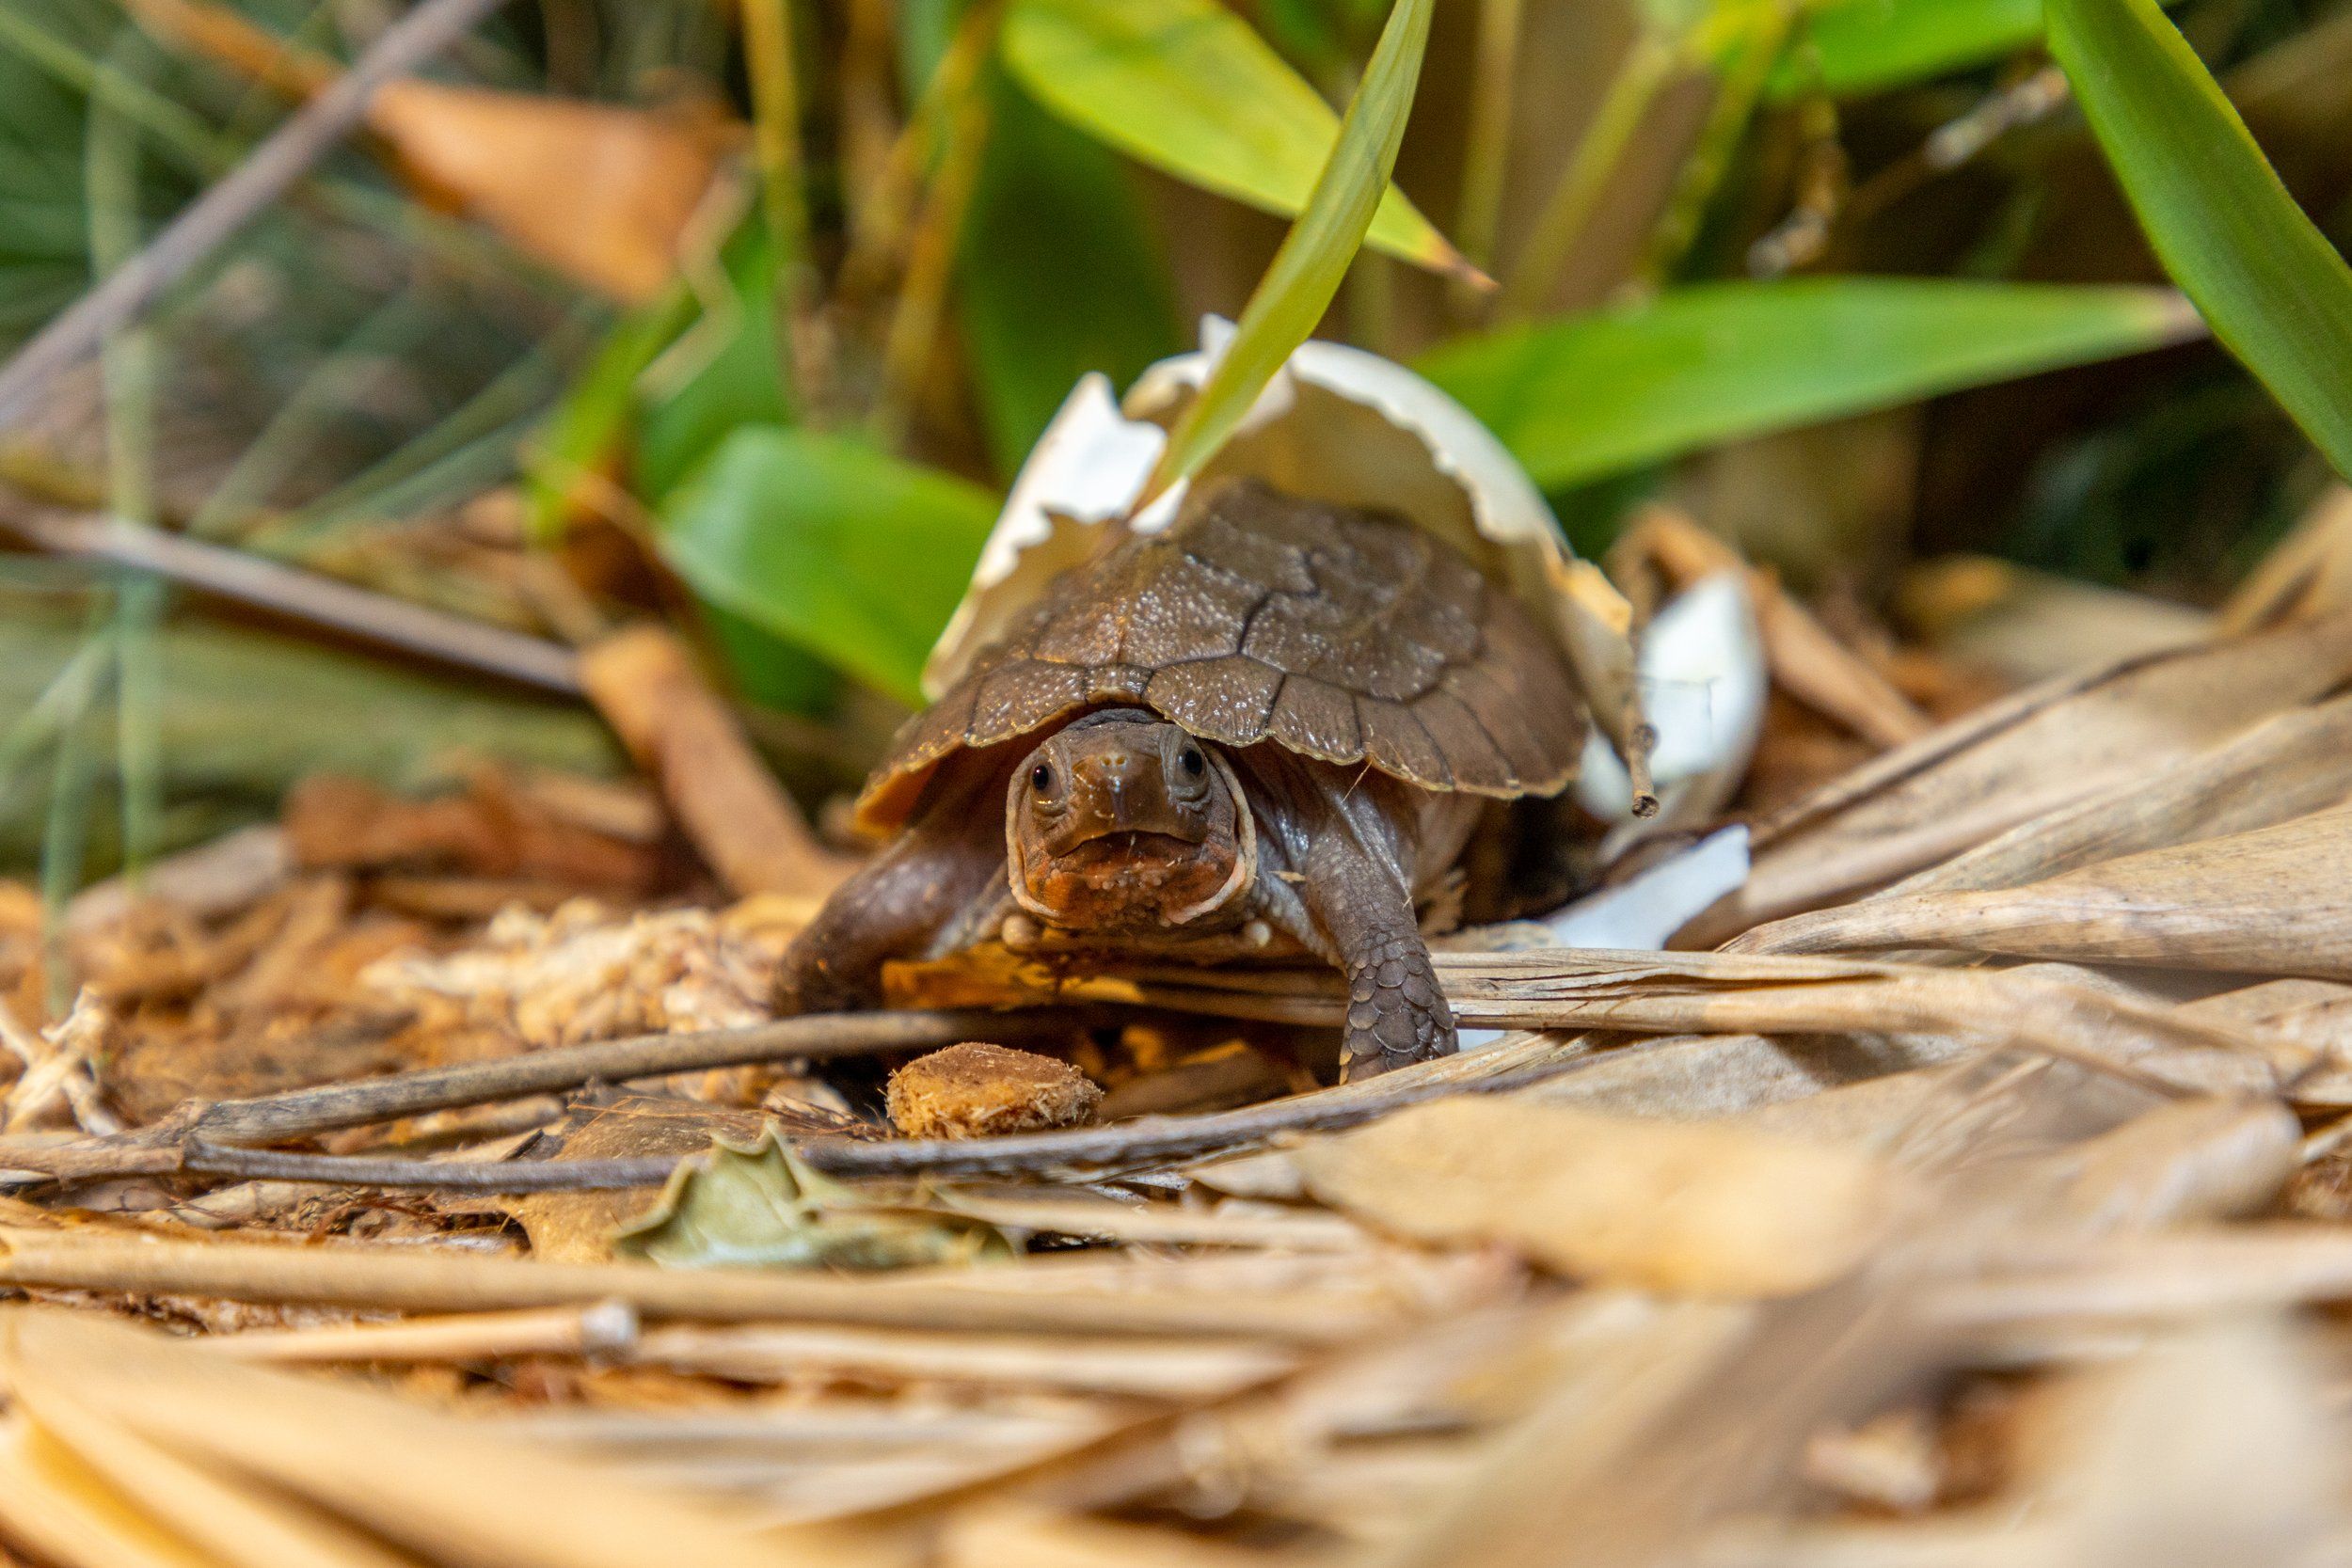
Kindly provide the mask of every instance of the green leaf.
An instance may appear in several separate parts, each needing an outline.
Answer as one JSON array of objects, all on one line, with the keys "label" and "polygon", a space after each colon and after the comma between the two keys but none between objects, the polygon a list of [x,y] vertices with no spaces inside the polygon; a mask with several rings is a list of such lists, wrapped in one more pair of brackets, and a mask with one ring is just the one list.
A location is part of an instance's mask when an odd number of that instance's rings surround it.
[{"label": "green leaf", "polygon": [[853,1192],[807,1167],[790,1152],[771,1126],[749,1147],[716,1137],[707,1152],[680,1162],[653,1208],[622,1225],[612,1237],[616,1252],[672,1267],[826,1267],[861,1270],[961,1264],[1010,1256],[1010,1244],[992,1226],[955,1214],[869,1206]]},{"label": "green leaf", "polygon": [[982,420],[1000,473],[1015,472],[1080,375],[1098,370],[1124,387],[1151,363],[1184,347],[1167,261],[1131,184],[1131,172],[1099,144],[1042,111],[999,72],[992,87],[991,135],[959,263],[961,317]]},{"label": "green leaf", "polygon": [[1674,291],[1637,309],[1571,318],[1439,345],[1416,367],[1462,402],[1501,437],[1545,487],[1571,484],[1718,442],[1906,403],[1944,392],[2143,350],[2194,335],[2198,325],[2184,301],[2168,290],[1829,277],[1779,282],[1704,284]]},{"label": "green leaf", "polygon": [[2222,341],[2249,366],[2341,474],[2352,477],[2352,268],[2295,203],[2209,71],[2151,0],[2048,0],[2052,46],[2165,269],[2193,299]]},{"label": "green leaf", "polygon": [[792,420],[777,334],[774,249],[763,224],[746,222],[730,239],[720,255],[728,288],[677,341],[661,366],[681,362],[675,385],[653,388],[639,420],[634,466],[637,492],[657,505],[734,430],[743,425],[789,423]]},{"label": "green leaf", "polygon": [[910,703],[918,703],[921,664],[961,595],[998,506],[990,494],[955,477],[909,465],[853,439],[796,429],[755,427],[738,431],[669,499],[660,543],[665,561],[705,599]]},{"label": "green leaf", "polygon": [[541,426],[526,460],[527,525],[532,536],[544,541],[557,536],[569,511],[570,499],[583,475],[596,471],[614,452],[630,426],[638,379],[691,317],[691,297],[681,286],[660,301],[628,313],[613,325],[589,363]]},{"label": "green leaf", "polygon": [[1347,110],[1336,143],[1309,201],[1246,305],[1231,342],[1172,430],[1146,493],[1152,496],[1201,468],[1243,419],[1276,372],[1322,319],[1360,246],[1395,160],[1415,95],[1434,0],[1397,0]]},{"label": "green leaf", "polygon": [[1798,55],[1783,61],[1771,85],[1773,97],[1785,100],[1818,86],[1834,96],[1851,96],[1883,90],[1985,64],[2038,43],[2042,34],[2042,0],[1831,0],[1812,12],[1805,32],[1818,59],[1818,71]]},{"label": "green leaf", "polygon": [[[1303,211],[1338,138],[1337,121],[1327,103],[1244,22],[1215,0],[1017,0],[1005,23],[1003,47],[1008,63],[1037,100],[1107,144],[1181,180],[1285,216]],[[1434,270],[1466,275],[1470,268],[1458,252],[1397,190],[1386,190],[1367,241],[1374,248]]]}]

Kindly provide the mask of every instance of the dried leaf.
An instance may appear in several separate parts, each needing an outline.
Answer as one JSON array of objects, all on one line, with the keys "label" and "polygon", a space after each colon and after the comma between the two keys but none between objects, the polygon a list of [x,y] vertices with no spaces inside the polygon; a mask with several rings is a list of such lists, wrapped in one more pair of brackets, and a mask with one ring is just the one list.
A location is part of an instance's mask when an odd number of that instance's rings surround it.
[{"label": "dried leaf", "polygon": [[1681,933],[1680,942],[1706,946],[1769,919],[1823,906],[1844,895],[1899,879],[2036,817],[2119,784],[2141,781],[2282,709],[2319,698],[2352,673],[2352,612],[2243,638],[2127,660],[2027,690],[1876,760],[1756,828],[1756,863],[1748,886]]},{"label": "dried leaf", "polygon": [[1782,952],[1824,952],[1899,948],[1946,948],[2063,959],[2352,979],[2352,810],[2340,807],[2272,827],[2103,862],[2037,882],[1986,892],[1931,893],[1870,900],[1781,922],[1766,940]]},{"label": "dried leaf", "polygon": [[749,1517],[716,1505],[666,1497],[609,1467],[564,1459],[464,1420],[329,1382],[244,1366],[159,1335],[79,1312],[14,1308],[0,1320],[0,1380],[35,1420],[58,1401],[88,1410],[183,1458],[320,1508],[434,1561],[512,1564],[516,1568],[634,1568],[650,1561],[691,1560],[716,1568],[776,1568],[806,1559],[787,1536],[755,1534]]},{"label": "dried leaf", "polygon": [[2339,483],[2329,486],[2289,533],[2240,583],[2221,610],[2218,621],[2225,631],[2237,633],[2295,621],[2313,619],[2352,606],[2352,487]]},{"label": "dried leaf", "polygon": [[713,117],[675,116],[621,106],[409,80],[387,84],[371,105],[368,123],[392,147],[408,177],[496,230],[517,248],[625,304],[643,305],[659,297],[676,274],[680,239],[711,185],[725,150],[737,138],[735,127]]},{"label": "dried leaf", "polygon": [[915,1213],[868,1208],[851,1191],[817,1174],[792,1155],[771,1127],[752,1146],[716,1137],[707,1154],[680,1163],[654,1207],[625,1224],[614,1236],[614,1251],[673,1267],[780,1266],[876,1270],[972,1262],[1010,1254],[1009,1244],[992,1226],[947,1212]]},{"label": "dried leaf", "polygon": [[684,646],[668,631],[645,626],[617,633],[581,653],[581,685],[636,759],[657,775],[681,826],[714,870],[736,893],[822,895],[846,875],[850,863],[819,845],[797,807],[753,752],[735,720],[696,671]]},{"label": "dried leaf", "polygon": [[[2352,695],[2289,710],[2152,778],[2137,779],[2020,826],[1963,855],[1907,879],[1882,896],[2015,886],[2122,856],[2270,826],[2339,803],[2352,794]],[[1761,929],[1741,947],[1772,951],[1771,939]]]},{"label": "dried leaf", "polygon": [[[654,110],[406,78],[385,84],[368,103],[367,124],[387,145],[410,181],[437,198],[488,224],[520,250],[625,304],[646,304],[661,294],[676,274],[680,238],[710,190],[724,155],[742,139],[740,125],[714,110]],[[139,0],[134,8],[146,25],[289,96],[311,96],[330,86],[340,74],[335,61],[269,34],[227,8],[201,0]]]},{"label": "dried leaf", "polygon": [[1425,1241],[1505,1243],[1551,1267],[1593,1282],[1719,1297],[1787,1295],[1817,1287],[1853,1267],[1895,1212],[1892,1179],[1883,1166],[1860,1155],[1714,1125],[1683,1126],[1623,1119],[1564,1106],[1485,1098],[1443,1101],[1406,1111],[1359,1131],[1307,1144],[1292,1155],[1315,1196],[1388,1229]]}]

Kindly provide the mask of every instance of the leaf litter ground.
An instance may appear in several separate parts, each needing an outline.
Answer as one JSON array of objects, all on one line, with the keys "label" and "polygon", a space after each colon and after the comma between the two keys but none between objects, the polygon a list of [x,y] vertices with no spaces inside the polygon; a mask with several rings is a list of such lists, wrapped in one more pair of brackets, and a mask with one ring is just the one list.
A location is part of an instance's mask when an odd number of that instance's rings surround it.
[{"label": "leaf litter ground", "polygon": [[[0,897],[9,1083],[0,1163],[24,1172],[0,1213],[1,1536],[55,1563],[1325,1564],[2320,1561],[2346,1540],[2338,1303],[2352,1296],[2352,1076],[2342,683],[2352,669],[2352,602],[2314,570],[2226,614],[2232,631],[1999,695],[1927,659],[1854,652],[1761,576],[1743,574],[1775,689],[1744,795],[1755,872],[1664,953],[1531,947],[1525,929],[1454,934],[1439,968],[1464,1024],[1517,1031],[1478,1051],[1337,1090],[1313,1087],[1339,998],[1317,971],[1082,970],[1034,953],[903,971],[900,1010],[855,1020],[772,1018],[773,966],[841,862],[815,839],[771,839],[748,759],[661,646],[610,649],[588,685],[649,778],[619,784],[506,767],[425,802],[317,778],[262,827],[82,898],[62,934],[82,997],[42,1028],[51,961],[30,889]],[[1092,1121],[963,1139],[896,1136],[882,1115],[884,1067],[975,1037],[1064,1058],[1104,1092]],[[1663,594],[1734,562],[1661,513],[1613,565]]]}]

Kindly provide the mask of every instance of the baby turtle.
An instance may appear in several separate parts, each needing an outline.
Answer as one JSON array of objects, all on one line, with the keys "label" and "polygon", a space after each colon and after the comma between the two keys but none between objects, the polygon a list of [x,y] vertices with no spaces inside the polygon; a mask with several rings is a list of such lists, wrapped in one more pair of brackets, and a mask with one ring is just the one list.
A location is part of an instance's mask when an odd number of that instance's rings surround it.
[{"label": "baby turtle", "polygon": [[902,832],[831,898],[787,956],[786,988],[804,1011],[871,1004],[885,959],[945,956],[1007,930],[1046,930],[1131,951],[1234,950],[1282,933],[1347,974],[1343,1074],[1357,1076],[1453,1052],[1455,1035],[1415,913],[1464,850],[1484,801],[1558,793],[1574,778],[1586,734],[1585,710],[1567,665],[1518,602],[1450,546],[1398,516],[1295,499],[1251,479],[1200,490],[1166,531],[1132,537],[1064,575],[934,705],[911,721],[859,800],[862,824]]}]

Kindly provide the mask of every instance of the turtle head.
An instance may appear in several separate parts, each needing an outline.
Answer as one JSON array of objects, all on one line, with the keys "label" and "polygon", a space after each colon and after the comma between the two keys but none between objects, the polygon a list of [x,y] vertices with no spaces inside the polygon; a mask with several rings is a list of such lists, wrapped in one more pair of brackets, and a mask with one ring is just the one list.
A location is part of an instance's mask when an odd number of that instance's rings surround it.
[{"label": "turtle head", "polygon": [[1006,818],[1011,888],[1022,906],[1054,926],[1072,930],[1135,930],[1195,926],[1217,910],[1237,909],[1255,871],[1254,829],[1236,774],[1216,748],[1140,709],[1109,709],[1083,716],[1044,739],[1021,761],[1009,783]]}]

